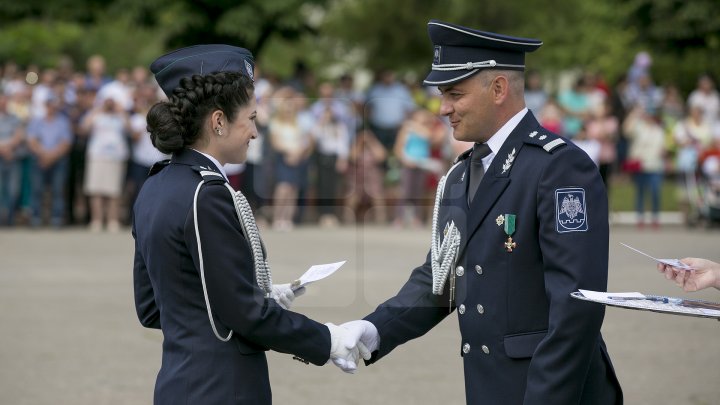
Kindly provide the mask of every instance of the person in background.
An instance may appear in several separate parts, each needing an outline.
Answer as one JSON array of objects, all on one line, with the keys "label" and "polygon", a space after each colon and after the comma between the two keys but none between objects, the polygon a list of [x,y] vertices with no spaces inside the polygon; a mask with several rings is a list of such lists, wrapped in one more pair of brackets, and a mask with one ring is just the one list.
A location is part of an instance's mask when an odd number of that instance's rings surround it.
[{"label": "person in background", "polygon": [[319,222],[322,227],[334,227],[339,223],[337,210],[340,185],[340,180],[347,170],[350,139],[346,123],[342,122],[340,116],[334,112],[331,105],[327,104],[311,131],[314,137],[317,167],[317,196],[320,217]]},{"label": "person in background", "polygon": [[32,119],[27,129],[27,141],[32,159],[32,173],[31,226],[36,227],[42,225],[42,214],[44,203],[44,197],[47,191],[50,195],[51,201],[50,224],[54,227],[60,227],[64,224],[65,206],[65,199],[64,195],[68,168],[68,155],[72,146],[73,136],[70,120],[60,112],[62,104],[58,98],[53,97],[48,99],[45,104],[45,117]]},{"label": "person in background", "polygon": [[672,280],[686,292],[694,292],[711,287],[720,290],[720,264],[707,259],[689,257],[679,260],[690,267],[694,270],[687,270],[660,263],[656,264],[659,272],[663,273],[668,280]]},{"label": "person in background", "polygon": [[372,210],[375,222],[379,224],[385,224],[387,217],[383,184],[383,170],[382,166],[388,156],[385,148],[368,128],[364,128],[357,133],[351,147],[349,154],[348,187],[346,203],[346,223],[365,222],[361,206],[368,205]]},{"label": "person in background", "polygon": [[22,152],[25,139],[25,134],[23,122],[16,116],[8,111],[7,106],[9,97],[7,95],[0,93],[0,226],[14,226],[15,212],[17,208],[20,191],[20,180],[21,172],[20,159]]},{"label": "person in background", "polygon": [[664,171],[665,133],[656,115],[646,110],[643,105],[636,105],[634,109],[629,113],[623,125],[623,130],[630,142],[628,160],[634,161],[638,166],[633,176],[636,188],[636,202],[637,224],[638,228],[643,228],[645,223],[645,193],[649,189],[652,212],[651,223],[654,228],[659,228],[660,194]]},{"label": "person in background", "polygon": [[396,80],[395,73],[390,70],[382,70],[377,75],[377,80],[369,89],[366,96],[366,109],[368,113],[368,121],[371,130],[386,149],[391,150],[395,143],[399,128],[411,112],[415,110],[415,104],[408,87]]},{"label": "person in background", "polygon": [[574,137],[580,129],[583,123],[590,115],[591,107],[588,95],[588,87],[585,76],[578,77],[573,86],[569,89],[559,94],[558,99],[558,104],[563,114],[562,135],[570,139]]},{"label": "person in background", "polygon": [[586,130],[587,138],[598,142],[600,146],[598,160],[598,164],[601,176],[606,187],[610,191],[610,178],[616,162],[618,133],[619,129],[619,123],[616,117],[612,113],[609,99],[605,99],[602,105],[593,114],[586,124]]},{"label": "person in background", "polygon": [[406,226],[419,227],[422,223],[419,209],[426,192],[426,178],[429,171],[436,171],[432,164],[438,161],[431,159],[430,153],[433,136],[433,126],[435,119],[430,112],[424,109],[418,109],[408,118],[400,129],[394,148],[394,154],[399,160],[401,165],[400,196],[401,201],[398,205],[394,225],[400,227]]},{"label": "person in background", "polygon": [[698,79],[696,88],[688,95],[688,106],[702,106],[703,110],[703,118],[710,127],[713,128],[717,125],[720,120],[720,95],[717,91],[715,81],[710,74],[703,74]]},{"label": "person in background", "polygon": [[127,138],[128,118],[121,105],[115,102],[114,98],[107,98],[98,106],[85,116],[81,125],[83,131],[89,135],[87,149],[86,166],[84,186],[85,193],[90,199],[90,230],[97,233],[103,229],[105,218],[107,221],[107,230],[111,232],[118,232],[120,228],[120,203],[126,177],[126,164],[129,154],[129,150]]},{"label": "person in background", "polygon": [[532,70],[527,73],[527,77],[525,93],[525,102],[527,107],[537,117],[539,117],[549,98],[547,93],[543,88],[542,78],[539,72],[535,70]]},{"label": "person in background", "polygon": [[306,180],[308,160],[313,150],[313,142],[299,118],[299,103],[295,91],[288,87],[277,90],[274,96],[275,111],[269,123],[268,131],[271,145],[276,155],[275,173],[276,184],[273,196],[274,205],[273,226],[276,230],[289,231],[294,227],[293,219],[297,208],[299,188],[303,185]]}]

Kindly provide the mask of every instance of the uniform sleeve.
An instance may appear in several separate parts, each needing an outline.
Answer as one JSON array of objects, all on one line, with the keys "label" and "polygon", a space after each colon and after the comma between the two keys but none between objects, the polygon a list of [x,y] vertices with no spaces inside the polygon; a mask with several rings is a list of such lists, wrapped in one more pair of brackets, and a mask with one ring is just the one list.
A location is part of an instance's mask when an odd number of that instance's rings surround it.
[{"label": "uniform sleeve", "polygon": [[[252,257],[249,245],[244,236],[229,191],[223,184],[210,184],[203,185],[198,196],[198,224],[207,290],[215,322],[223,325],[249,341],[276,351],[295,354],[317,365],[324,365],[330,357],[330,335],[327,327],[300,314],[282,309],[273,299],[265,299],[265,294],[256,283]],[[193,214],[190,210],[185,225],[186,243],[196,267],[200,271],[199,259]]]},{"label": "uniform sleeve", "polygon": [[381,358],[398,346],[412,339],[422,336],[439,323],[450,313],[449,307],[449,289],[446,284],[443,295],[432,295],[432,275],[430,261],[430,254],[428,253],[425,264],[413,270],[408,281],[404,284],[397,295],[380,305],[375,311],[364,318],[376,326],[380,339],[380,346],[371,359],[367,364],[373,363]]},{"label": "uniform sleeve", "polygon": [[147,270],[145,262],[138,247],[134,226],[133,227],[132,234],[135,241],[135,248],[133,276],[135,303],[136,310],[139,321],[144,327],[157,329],[161,329],[159,308],[157,306],[155,299],[153,287]]},{"label": "uniform sleeve", "polygon": [[606,190],[595,165],[583,152],[575,148],[566,147],[557,152],[554,158],[542,173],[537,192],[540,248],[542,253],[546,294],[549,304],[548,333],[538,346],[532,358],[528,371],[524,404],[579,404],[585,379],[593,356],[598,348],[601,327],[604,315],[604,306],[571,298],[569,294],[580,289],[606,291],[608,262],[608,210]]}]

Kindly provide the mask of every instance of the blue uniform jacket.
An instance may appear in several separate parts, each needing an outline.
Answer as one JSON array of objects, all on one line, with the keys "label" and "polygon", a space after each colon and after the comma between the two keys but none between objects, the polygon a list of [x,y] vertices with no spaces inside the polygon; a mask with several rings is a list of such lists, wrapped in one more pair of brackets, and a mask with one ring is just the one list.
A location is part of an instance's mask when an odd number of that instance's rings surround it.
[{"label": "blue uniform jacket", "polygon": [[[462,340],[458,347],[464,366],[467,404],[541,405],[596,404],[622,404],[622,393],[600,332],[604,314],[604,306],[571,298],[570,293],[582,289],[606,291],[608,263],[608,207],[606,191],[596,166],[583,151],[541,127],[529,112],[504,142],[484,176],[471,205],[467,203],[468,154],[448,176],[438,222],[439,232],[452,220],[459,227],[462,237],[454,276],[456,292],[451,305],[449,282],[445,284],[443,296],[433,295],[430,253],[423,265],[415,269],[398,294],[381,305],[366,318],[377,327],[381,341],[370,362],[376,361],[404,342],[424,334],[456,308]],[[515,246],[507,249],[506,214],[515,215],[516,224],[512,237]]]},{"label": "blue uniform jacket", "polygon": [[207,289],[215,324],[224,338],[231,329],[234,333],[229,343],[216,339],[209,322],[201,282],[193,210],[193,198],[197,185],[202,178],[196,168],[202,166],[218,171],[211,161],[199,153],[188,149],[174,155],[169,164],[149,177],[140,192],[134,208],[133,235],[135,239],[134,280],[135,302],[138,317],[143,326],[161,329],[164,337],[161,368],[155,385],[155,404],[271,404],[271,394],[264,351],[270,349],[299,356],[314,364],[322,365],[329,359],[330,335],[327,327],[300,314],[284,310],[271,299],[266,299],[255,280],[252,256],[236,214],[232,197],[223,180],[210,182],[201,187],[198,197],[198,218]]}]

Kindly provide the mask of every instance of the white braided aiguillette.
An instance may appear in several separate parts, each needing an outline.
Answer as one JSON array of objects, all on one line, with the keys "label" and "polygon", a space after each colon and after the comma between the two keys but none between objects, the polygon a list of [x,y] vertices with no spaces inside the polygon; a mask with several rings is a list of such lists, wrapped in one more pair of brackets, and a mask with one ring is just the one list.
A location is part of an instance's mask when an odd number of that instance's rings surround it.
[{"label": "white braided aiguillette", "polygon": [[461,236],[459,231],[453,221],[446,225],[444,231],[444,236],[441,243],[437,227],[440,207],[444,192],[445,184],[448,177],[455,167],[461,163],[457,163],[448,171],[447,175],[442,177],[438,185],[433,213],[431,248],[431,264],[433,280],[433,294],[438,295],[442,295],[447,278],[456,258],[461,240]]}]

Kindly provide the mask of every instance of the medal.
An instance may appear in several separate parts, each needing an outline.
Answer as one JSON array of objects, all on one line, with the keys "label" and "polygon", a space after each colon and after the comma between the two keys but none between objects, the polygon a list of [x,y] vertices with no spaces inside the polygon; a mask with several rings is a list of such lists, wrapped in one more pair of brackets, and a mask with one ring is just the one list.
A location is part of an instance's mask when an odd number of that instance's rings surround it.
[{"label": "medal", "polygon": [[516,215],[512,214],[504,214],[504,230],[508,237],[507,241],[503,244],[507,252],[511,252],[517,247],[517,243],[512,240],[512,235],[515,231]]}]

